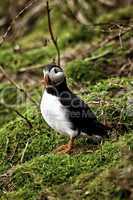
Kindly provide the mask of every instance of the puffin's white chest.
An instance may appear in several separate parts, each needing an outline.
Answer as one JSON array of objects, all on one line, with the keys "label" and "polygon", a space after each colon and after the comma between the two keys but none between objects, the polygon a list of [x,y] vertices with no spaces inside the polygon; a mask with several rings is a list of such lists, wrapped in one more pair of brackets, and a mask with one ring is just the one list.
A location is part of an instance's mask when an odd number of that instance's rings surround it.
[{"label": "puffin's white chest", "polygon": [[67,118],[66,113],[67,115],[65,107],[63,106],[59,100],[59,98],[55,96],[50,94],[45,91],[42,98],[41,103],[41,112],[43,116],[43,117],[48,124],[50,126],[57,131],[61,133],[63,133],[67,134],[71,136],[74,136],[76,134],[74,130],[71,129],[72,125],[70,121]]}]

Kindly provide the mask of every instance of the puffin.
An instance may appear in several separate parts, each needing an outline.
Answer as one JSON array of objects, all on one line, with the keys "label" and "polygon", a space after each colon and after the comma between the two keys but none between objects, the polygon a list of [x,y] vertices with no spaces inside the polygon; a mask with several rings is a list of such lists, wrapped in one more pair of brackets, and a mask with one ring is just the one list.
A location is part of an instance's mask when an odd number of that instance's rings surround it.
[{"label": "puffin", "polygon": [[72,152],[74,148],[75,140],[78,136],[83,135],[103,137],[108,137],[108,132],[109,128],[105,125],[98,121],[97,117],[96,116],[85,102],[79,97],[72,92],[67,85],[66,77],[63,69],[59,66],[55,64],[49,64],[43,68],[43,78],[41,82],[45,85],[44,90],[41,101],[40,108],[42,116],[49,126],[57,132],[61,134],[68,135],[69,139],[68,143],[60,146],[55,150],[55,152],[62,153],[68,153],[68,154]]}]

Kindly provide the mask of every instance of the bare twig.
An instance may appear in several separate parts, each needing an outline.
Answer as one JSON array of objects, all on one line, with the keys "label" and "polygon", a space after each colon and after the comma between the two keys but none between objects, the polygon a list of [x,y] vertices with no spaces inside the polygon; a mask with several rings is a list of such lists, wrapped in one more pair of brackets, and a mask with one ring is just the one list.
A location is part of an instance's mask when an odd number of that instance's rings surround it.
[{"label": "bare twig", "polygon": [[31,122],[24,116],[16,109],[12,107],[10,107],[5,104],[1,102],[0,103],[1,105],[10,110],[14,112],[23,119],[25,120],[31,130],[32,126],[33,127]]},{"label": "bare twig", "polygon": [[24,156],[29,144],[29,139],[28,139],[24,149],[22,153],[21,160],[20,158],[20,163],[23,163]]},{"label": "bare twig", "polygon": [[54,45],[55,45],[56,51],[57,49],[58,59],[58,64],[60,67],[60,50],[58,44],[57,39],[55,39],[52,28],[51,23],[50,12],[49,3],[47,0],[47,12],[48,20],[48,24],[50,35]]},{"label": "bare twig", "polygon": [[18,90],[24,93],[26,97],[28,97],[31,102],[35,104],[33,105],[36,105],[38,109],[38,105],[34,99],[32,99],[32,98],[25,89],[19,86],[15,81],[11,79],[7,73],[2,66],[0,66],[0,70],[2,73],[11,84],[15,86]]}]

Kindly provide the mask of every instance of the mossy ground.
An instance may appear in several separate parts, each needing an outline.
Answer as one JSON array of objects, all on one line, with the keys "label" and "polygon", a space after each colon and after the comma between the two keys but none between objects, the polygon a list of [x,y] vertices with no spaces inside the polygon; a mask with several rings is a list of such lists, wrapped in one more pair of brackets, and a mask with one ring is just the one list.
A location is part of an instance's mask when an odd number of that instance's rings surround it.
[{"label": "mossy ground", "polygon": [[[0,87],[0,99],[6,101],[6,104],[10,105],[10,103],[29,119],[33,126],[29,128],[26,122],[12,111],[0,105],[0,183],[0,200],[38,200],[51,199],[55,200],[70,199],[74,200],[78,199],[99,200],[122,199],[127,200],[133,198],[133,152],[132,111],[132,91],[133,83],[131,75],[124,72],[120,73],[121,68],[127,61],[128,56],[132,60],[132,50],[130,47],[130,39],[132,36],[132,31],[127,33],[123,36],[123,47],[121,47],[119,41],[112,41],[101,47],[98,45],[107,35],[100,32],[98,28],[94,33],[89,29],[83,25],[67,23],[63,21],[55,26],[55,30],[59,35],[59,42],[62,54],[66,51],[69,58],[72,50],[75,50],[71,59],[66,62],[65,70],[69,86],[83,99],[87,102],[96,114],[100,121],[109,122],[113,125],[117,126],[117,131],[114,129],[110,138],[101,144],[96,144],[91,140],[87,138],[79,138],[77,140],[74,152],[70,155],[59,155],[52,152],[56,147],[67,142],[68,138],[60,135],[50,128],[46,124],[41,116],[40,110],[20,93],[3,78]],[[41,74],[41,68],[34,71],[20,73],[20,69],[50,62],[56,54],[56,50],[52,44],[45,47],[39,47],[41,38],[48,35],[47,27],[43,32],[44,24],[47,26],[46,22],[39,21],[36,30],[15,42],[21,45],[21,51],[15,53],[13,44],[5,44],[0,50],[0,62],[16,81],[20,85],[23,83],[26,89],[37,102],[40,102],[42,91],[39,81]],[[132,17],[131,7],[119,9],[116,16],[113,12],[96,18],[96,22],[100,23],[127,18],[128,15]],[[82,47],[79,52],[84,52],[87,43],[92,52],[87,50],[81,59],[75,49],[80,43]]]}]

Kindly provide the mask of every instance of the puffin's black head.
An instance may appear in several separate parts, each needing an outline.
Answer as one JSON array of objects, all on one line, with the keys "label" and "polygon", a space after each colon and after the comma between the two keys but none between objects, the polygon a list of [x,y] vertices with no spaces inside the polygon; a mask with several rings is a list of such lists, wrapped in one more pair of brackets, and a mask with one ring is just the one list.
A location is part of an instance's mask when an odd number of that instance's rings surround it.
[{"label": "puffin's black head", "polygon": [[63,70],[62,69],[62,68],[55,64],[50,64],[46,66],[43,71],[44,75],[44,77],[43,84],[44,82],[45,86],[49,86],[50,85],[55,86],[60,84],[65,81],[65,75]]}]

